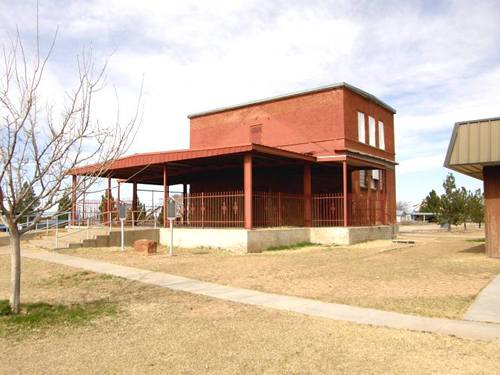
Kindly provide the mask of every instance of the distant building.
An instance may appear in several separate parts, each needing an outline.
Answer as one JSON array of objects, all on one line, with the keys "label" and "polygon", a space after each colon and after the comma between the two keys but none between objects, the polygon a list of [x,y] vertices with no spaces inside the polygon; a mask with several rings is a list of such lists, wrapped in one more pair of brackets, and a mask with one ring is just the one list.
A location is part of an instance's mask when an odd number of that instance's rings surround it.
[{"label": "distant building", "polygon": [[490,257],[500,257],[500,117],[479,120],[459,122],[455,124],[445,160],[444,166],[451,169],[483,181],[484,185],[486,252]]}]

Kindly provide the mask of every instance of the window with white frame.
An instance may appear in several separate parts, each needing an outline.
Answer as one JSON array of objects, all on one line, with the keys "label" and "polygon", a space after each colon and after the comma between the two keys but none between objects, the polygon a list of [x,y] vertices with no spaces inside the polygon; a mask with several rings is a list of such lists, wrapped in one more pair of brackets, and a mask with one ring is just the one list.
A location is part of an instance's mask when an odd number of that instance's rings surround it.
[{"label": "window with white frame", "polygon": [[372,170],[371,173],[371,189],[376,190],[379,184],[380,176],[379,170]]},{"label": "window with white frame", "polygon": [[366,188],[366,170],[360,170],[359,173],[359,183],[361,188]]},{"label": "window with white frame", "polygon": [[378,122],[378,127],[379,147],[380,149],[385,150],[385,140],[384,123],[381,121]]},{"label": "window with white frame", "polygon": [[376,147],[376,123],[374,118],[370,116],[369,116],[368,120],[369,130],[369,145]]},{"label": "window with white frame", "polygon": [[358,141],[364,143],[366,143],[366,139],[365,122],[365,114],[361,112],[358,112]]}]

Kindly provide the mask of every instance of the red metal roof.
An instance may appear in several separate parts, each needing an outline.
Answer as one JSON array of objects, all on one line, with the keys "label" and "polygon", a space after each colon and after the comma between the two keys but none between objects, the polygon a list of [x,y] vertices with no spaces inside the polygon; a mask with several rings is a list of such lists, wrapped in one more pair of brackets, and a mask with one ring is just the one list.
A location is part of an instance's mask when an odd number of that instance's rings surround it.
[{"label": "red metal roof", "polygon": [[[253,152],[293,159],[297,159],[314,162],[316,158],[312,156],[258,144],[247,144],[245,145],[206,149],[191,149],[157,152],[134,154],[120,158],[112,162],[106,169],[107,171],[126,168],[168,163],[169,162],[177,162],[189,160],[244,153],[247,152]],[[72,169],[66,174],[71,175],[82,175],[94,173],[101,167],[95,164]]]}]

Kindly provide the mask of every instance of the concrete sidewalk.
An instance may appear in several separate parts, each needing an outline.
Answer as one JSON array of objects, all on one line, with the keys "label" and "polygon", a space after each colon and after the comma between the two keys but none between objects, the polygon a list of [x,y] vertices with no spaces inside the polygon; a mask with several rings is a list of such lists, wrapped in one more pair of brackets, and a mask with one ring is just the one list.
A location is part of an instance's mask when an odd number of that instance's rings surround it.
[{"label": "concrete sidewalk", "polygon": [[310,299],[261,292],[252,290],[230,287],[168,274],[112,264],[104,262],[49,252],[23,252],[23,257],[50,262],[104,274],[121,277],[178,291],[187,292],[233,302],[246,304],[330,319],[377,326],[457,336],[467,338],[485,340],[500,340],[500,324],[424,317],[410,315],[333,303],[328,303]]},{"label": "concrete sidewalk", "polygon": [[500,275],[494,278],[479,294],[474,302],[467,311],[464,317],[466,320],[500,323]]}]

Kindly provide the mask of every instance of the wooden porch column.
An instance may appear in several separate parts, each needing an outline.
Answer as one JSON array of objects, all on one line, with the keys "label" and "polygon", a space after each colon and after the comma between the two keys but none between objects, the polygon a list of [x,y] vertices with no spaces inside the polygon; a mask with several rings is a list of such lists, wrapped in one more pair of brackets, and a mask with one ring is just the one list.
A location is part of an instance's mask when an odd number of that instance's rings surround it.
[{"label": "wooden porch column", "polygon": [[71,201],[71,225],[75,225],[76,223],[76,218],[77,204],[76,200],[77,200],[76,196],[77,182],[77,177],[76,175],[72,175],[72,180]]},{"label": "wooden porch column", "polygon": [[304,224],[307,228],[312,226],[312,194],[311,171],[311,165],[307,163],[304,164],[303,177],[303,183],[304,205]]},{"label": "wooden porch column", "polygon": [[253,195],[252,182],[252,155],[249,153],[244,155],[244,202],[244,225],[245,229],[252,229],[253,225],[252,199]]},{"label": "wooden porch column", "polygon": [[164,190],[163,197],[163,227],[166,228],[169,226],[168,223],[168,217],[167,219],[168,213],[169,189],[168,184],[168,168],[166,163],[163,168],[163,186]]},{"label": "wooden porch column", "polygon": [[343,221],[343,226],[346,227],[348,226],[348,199],[347,194],[348,196],[347,181],[347,162],[345,159],[342,163],[343,171]]},{"label": "wooden porch column", "polygon": [[108,177],[107,199],[107,210],[108,214],[107,215],[108,219],[108,223],[111,223],[112,219],[112,212],[111,214],[112,208],[111,195],[112,191],[111,186],[111,177]]}]

